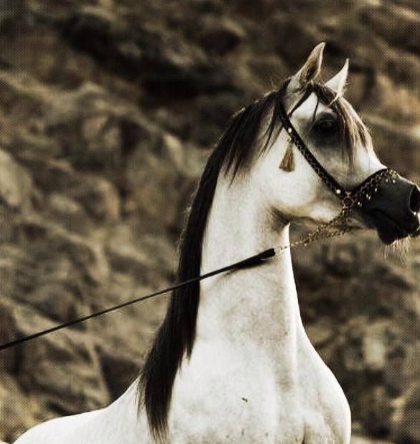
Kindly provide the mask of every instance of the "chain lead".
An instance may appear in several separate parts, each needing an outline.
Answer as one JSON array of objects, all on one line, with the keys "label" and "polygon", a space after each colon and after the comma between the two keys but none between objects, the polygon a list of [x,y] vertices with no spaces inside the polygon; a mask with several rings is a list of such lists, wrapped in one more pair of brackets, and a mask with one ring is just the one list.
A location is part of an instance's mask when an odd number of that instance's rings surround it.
[{"label": "chain lead", "polygon": [[[339,214],[329,222],[320,225],[310,232],[304,237],[293,242],[287,245],[279,246],[275,248],[276,253],[280,253],[286,250],[301,246],[306,246],[318,240],[324,240],[345,235],[353,229],[348,225],[348,220],[355,207],[359,208],[363,206],[364,201],[371,199],[373,194],[377,193],[379,184],[382,180],[389,181],[394,181],[397,175],[395,171],[391,169],[384,169],[374,174],[352,192],[345,192],[345,196],[341,200],[342,204],[342,208]],[[335,231],[330,231],[332,229]]]},{"label": "chain lead", "polygon": [[[286,250],[295,248],[301,246],[306,246],[316,241],[328,239],[345,235],[352,230],[348,223],[348,218],[351,212],[351,208],[342,206],[343,207],[339,214],[329,222],[320,225],[310,232],[304,237],[286,245],[275,247],[276,253],[281,253]],[[334,231],[329,231],[330,229],[334,229]]]}]

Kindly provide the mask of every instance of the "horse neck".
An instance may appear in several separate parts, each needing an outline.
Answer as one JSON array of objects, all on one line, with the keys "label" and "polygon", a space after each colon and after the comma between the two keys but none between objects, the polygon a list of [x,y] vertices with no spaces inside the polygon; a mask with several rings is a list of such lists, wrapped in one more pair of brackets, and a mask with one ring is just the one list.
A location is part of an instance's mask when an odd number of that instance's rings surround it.
[{"label": "horse neck", "polygon": [[[245,269],[214,277],[202,283],[200,291],[200,302],[197,325],[197,339],[230,341],[240,346],[253,346],[271,353],[278,354],[279,349],[290,350],[296,343],[296,335],[301,326],[299,310],[290,253],[287,249],[279,256],[256,267]],[[258,189],[244,179],[236,179],[232,184],[222,177],[218,182],[204,237],[202,256],[202,273],[245,258],[271,247],[289,243],[289,226],[276,222],[271,211],[263,204]]]}]

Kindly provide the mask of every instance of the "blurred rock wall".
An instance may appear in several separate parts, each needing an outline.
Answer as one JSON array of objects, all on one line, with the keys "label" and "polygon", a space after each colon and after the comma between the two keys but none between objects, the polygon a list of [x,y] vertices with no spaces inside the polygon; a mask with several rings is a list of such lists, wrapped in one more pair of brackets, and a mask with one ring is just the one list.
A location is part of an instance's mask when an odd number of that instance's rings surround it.
[{"label": "blurred rock wall", "polygon": [[[176,246],[190,196],[211,147],[217,142],[232,113],[294,72],[317,42],[328,41],[326,78],[340,68],[346,57],[351,57],[349,96],[371,128],[382,160],[412,178],[419,177],[420,157],[420,19],[418,0],[323,0],[261,0],[257,3],[243,0],[153,0],[1,0],[0,5],[0,335],[1,343],[163,286],[172,281],[176,258]],[[419,293],[420,247],[413,242],[407,255],[391,250],[386,253],[374,234],[369,233],[295,252],[296,273],[302,313],[312,341],[340,381],[352,405],[355,433],[400,443],[420,443],[420,307]],[[28,427],[48,418],[98,408],[120,395],[136,375],[165,308],[165,297],[23,345],[0,354],[0,438],[11,440]]]}]

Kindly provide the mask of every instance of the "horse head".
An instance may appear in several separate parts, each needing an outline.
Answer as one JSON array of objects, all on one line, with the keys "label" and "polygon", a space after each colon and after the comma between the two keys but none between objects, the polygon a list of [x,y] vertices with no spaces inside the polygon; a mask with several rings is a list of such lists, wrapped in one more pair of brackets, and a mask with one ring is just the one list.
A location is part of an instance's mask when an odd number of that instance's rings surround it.
[{"label": "horse head", "polygon": [[[271,148],[266,150],[252,170],[257,182],[274,214],[284,221],[294,222],[327,223],[341,211],[346,193],[353,209],[346,222],[350,228],[375,228],[384,243],[389,244],[398,239],[420,235],[419,211],[420,207],[420,191],[417,185],[385,167],[375,153],[370,135],[366,127],[348,100],[344,98],[344,90],[347,78],[349,65],[347,60],[342,70],[326,83],[320,81],[324,43],[316,47],[300,70],[286,82],[274,98],[272,107],[273,111],[266,121],[266,130],[273,141]],[[351,189],[360,191],[352,194]]]}]

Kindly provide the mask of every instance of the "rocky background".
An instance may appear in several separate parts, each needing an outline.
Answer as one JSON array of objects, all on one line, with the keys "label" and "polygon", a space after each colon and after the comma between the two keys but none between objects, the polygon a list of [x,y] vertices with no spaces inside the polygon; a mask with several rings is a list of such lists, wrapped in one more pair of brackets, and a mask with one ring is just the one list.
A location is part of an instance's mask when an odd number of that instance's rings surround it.
[{"label": "rocky background", "polygon": [[[0,0],[0,343],[162,287],[172,281],[176,258],[176,246],[190,196],[206,158],[234,112],[295,71],[316,43],[326,40],[327,77],[341,67],[346,57],[351,57],[349,96],[371,128],[382,160],[413,179],[420,175],[420,14],[418,0],[258,0],[183,0]],[[420,244],[412,242],[406,255],[395,249],[386,252],[372,232],[314,246],[294,254],[302,314],[311,339],[342,384],[352,406],[356,444],[378,443],[420,444]],[[26,428],[48,418],[98,408],[118,397],[136,376],[165,307],[164,297],[0,353],[0,439],[13,440]]]}]

